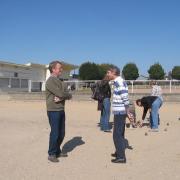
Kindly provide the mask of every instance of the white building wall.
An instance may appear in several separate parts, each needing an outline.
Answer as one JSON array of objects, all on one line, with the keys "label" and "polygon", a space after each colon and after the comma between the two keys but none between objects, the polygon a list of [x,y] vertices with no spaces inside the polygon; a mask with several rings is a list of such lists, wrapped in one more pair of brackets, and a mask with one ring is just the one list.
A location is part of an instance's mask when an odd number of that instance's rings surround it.
[{"label": "white building wall", "polygon": [[[45,65],[33,64],[30,63],[26,65],[12,64],[13,63],[0,62],[0,89],[9,90],[17,90],[19,89],[25,91],[29,91],[29,92],[34,89],[36,91],[45,91],[45,83],[47,79],[48,79],[50,75],[50,71],[48,69]],[[69,77],[70,71],[63,71],[61,78],[64,79],[69,79]]]},{"label": "white building wall", "polygon": [[11,77],[11,78],[15,77],[14,74],[14,73],[18,73],[18,77],[21,78],[28,79],[31,74],[31,70],[29,68],[21,67],[17,67],[5,65],[1,66],[3,65],[0,65],[0,77]]},{"label": "white building wall", "polygon": [[46,68],[42,66],[37,67],[35,66],[30,66],[24,67],[26,66],[21,66],[9,64],[1,64],[0,62],[0,88],[6,90],[11,90],[12,87],[12,90],[16,90],[19,88],[22,90],[26,91],[30,91],[30,88],[28,88],[29,84],[29,82],[30,80],[32,84],[31,86],[32,90],[33,88],[38,91],[41,90],[45,90],[45,86],[46,74]]}]

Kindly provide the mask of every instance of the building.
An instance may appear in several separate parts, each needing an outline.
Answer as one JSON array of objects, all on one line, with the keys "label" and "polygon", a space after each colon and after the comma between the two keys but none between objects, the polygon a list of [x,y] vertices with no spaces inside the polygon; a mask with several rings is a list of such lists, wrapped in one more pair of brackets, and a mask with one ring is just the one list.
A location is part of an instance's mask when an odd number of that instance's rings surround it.
[{"label": "building", "polygon": [[[50,73],[48,69],[48,65],[38,64],[33,63],[23,64],[18,64],[9,62],[1,61],[0,62],[0,91],[8,92],[11,91],[26,91],[30,92],[35,91],[44,91],[45,89],[45,84],[46,80],[50,75]],[[62,79],[69,80],[70,76],[70,71],[77,68],[77,66],[63,62],[62,61],[64,69],[62,76]]]}]

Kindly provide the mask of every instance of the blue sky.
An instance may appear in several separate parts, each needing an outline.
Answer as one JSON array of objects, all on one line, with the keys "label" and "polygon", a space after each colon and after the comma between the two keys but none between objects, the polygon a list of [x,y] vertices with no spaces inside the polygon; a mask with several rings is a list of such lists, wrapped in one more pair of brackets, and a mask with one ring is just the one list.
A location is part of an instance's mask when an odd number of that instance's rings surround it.
[{"label": "blue sky", "polygon": [[161,63],[166,71],[171,70],[174,65],[180,65],[180,0],[0,0],[0,59],[17,63],[23,63],[32,62],[46,64],[55,59],[61,59],[67,62],[79,65],[87,60],[98,63],[112,63],[122,68],[127,62],[133,62],[137,64],[141,74],[146,74],[148,67],[156,62]]}]

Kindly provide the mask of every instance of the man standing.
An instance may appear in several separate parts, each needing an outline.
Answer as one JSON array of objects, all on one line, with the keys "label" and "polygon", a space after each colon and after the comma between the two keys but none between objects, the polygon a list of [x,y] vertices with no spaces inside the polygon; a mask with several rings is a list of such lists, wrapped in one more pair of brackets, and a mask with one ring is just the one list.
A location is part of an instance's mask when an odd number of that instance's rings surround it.
[{"label": "man standing", "polygon": [[111,160],[113,163],[126,163],[125,148],[125,141],[124,137],[125,129],[125,121],[127,114],[131,120],[132,119],[131,115],[129,112],[129,105],[128,92],[128,88],[126,83],[122,78],[120,75],[120,71],[118,67],[113,67],[108,70],[107,74],[109,78],[109,79],[114,81],[114,87],[112,103],[112,109],[114,116],[114,120],[113,139],[115,147],[116,150],[114,154],[111,154],[111,155],[116,158]]},{"label": "man standing", "polygon": [[65,100],[73,98],[72,97],[72,96],[66,89],[64,84],[59,78],[59,77],[62,73],[63,69],[62,67],[62,63],[58,61],[54,61],[49,64],[49,68],[51,75],[46,82],[46,99],[47,113],[49,120],[49,122],[51,129],[49,141],[48,160],[52,162],[59,162],[58,157],[65,157],[68,155],[63,153],[62,154],[60,147],[63,141],[65,134],[65,113],[64,108],[65,104]]}]

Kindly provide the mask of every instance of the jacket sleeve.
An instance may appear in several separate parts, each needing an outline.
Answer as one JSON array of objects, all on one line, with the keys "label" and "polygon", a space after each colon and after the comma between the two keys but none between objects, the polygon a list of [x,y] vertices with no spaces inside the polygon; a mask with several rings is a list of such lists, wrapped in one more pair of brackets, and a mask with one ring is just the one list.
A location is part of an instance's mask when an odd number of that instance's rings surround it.
[{"label": "jacket sleeve", "polygon": [[109,83],[108,86],[108,96],[111,97],[111,89]]},{"label": "jacket sleeve", "polygon": [[52,80],[53,81],[48,81],[46,82],[46,86],[47,90],[48,90],[53,94],[58,97],[65,100],[66,99],[71,99],[72,95],[70,93],[65,91],[62,83],[57,83],[56,81]]},{"label": "jacket sleeve", "polygon": [[145,119],[148,109],[149,108],[145,107],[144,108],[142,119],[143,121]]}]

